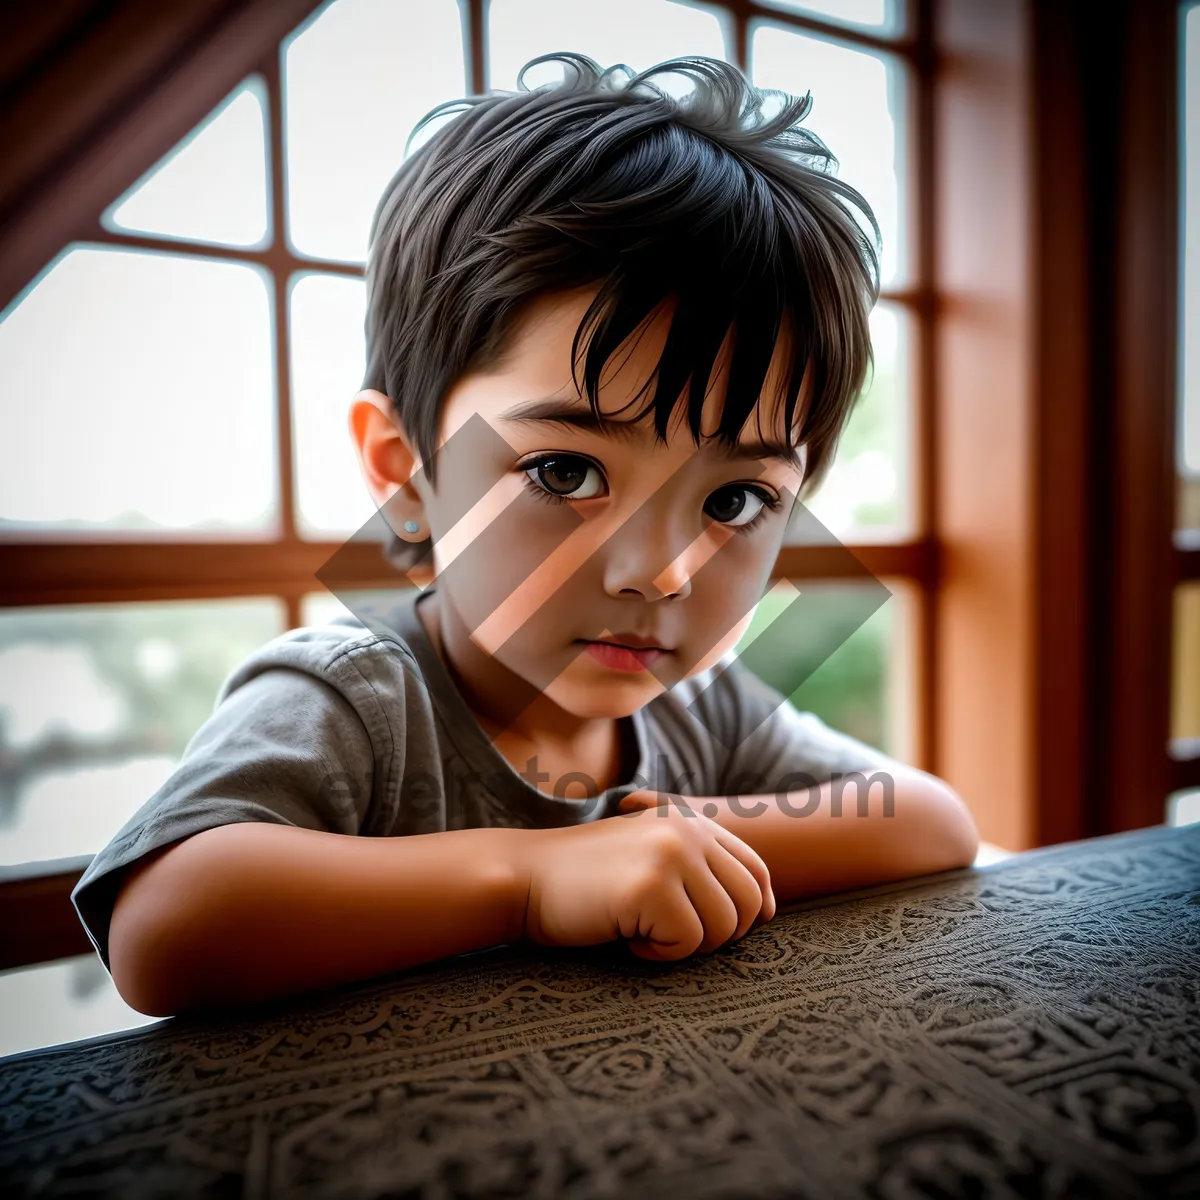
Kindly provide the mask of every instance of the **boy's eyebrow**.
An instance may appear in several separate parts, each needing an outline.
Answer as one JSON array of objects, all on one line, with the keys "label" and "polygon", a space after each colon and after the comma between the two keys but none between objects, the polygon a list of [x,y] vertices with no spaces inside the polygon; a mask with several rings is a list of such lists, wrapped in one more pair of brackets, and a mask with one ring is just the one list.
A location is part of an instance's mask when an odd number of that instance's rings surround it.
[{"label": "boy's eyebrow", "polygon": [[[501,419],[516,424],[534,423],[553,424],[586,431],[620,441],[641,441],[644,435],[636,424],[625,421],[606,421],[599,418],[590,408],[568,398],[549,396],[541,399],[523,402],[500,413]],[[798,469],[800,465],[799,450],[777,442],[750,439],[731,446],[723,442],[711,442],[714,452],[729,460],[754,459],[778,460]]]}]

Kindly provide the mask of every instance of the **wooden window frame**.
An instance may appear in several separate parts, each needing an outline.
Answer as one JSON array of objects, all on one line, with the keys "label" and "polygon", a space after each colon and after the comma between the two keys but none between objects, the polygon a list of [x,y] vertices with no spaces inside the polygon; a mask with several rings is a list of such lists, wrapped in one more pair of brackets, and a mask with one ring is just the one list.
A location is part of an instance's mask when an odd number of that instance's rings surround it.
[{"label": "wooden window frame", "polygon": [[984,837],[1015,849],[1163,823],[1168,793],[1200,782],[1200,744],[1169,742],[1171,603],[1175,584],[1200,574],[1200,536],[1174,532],[1178,246],[1178,43],[1180,0],[1113,0],[1102,13],[1084,2],[1029,6],[1017,0],[943,0],[936,7],[937,408],[939,578],[934,658],[938,681],[938,771],[970,798]]}]

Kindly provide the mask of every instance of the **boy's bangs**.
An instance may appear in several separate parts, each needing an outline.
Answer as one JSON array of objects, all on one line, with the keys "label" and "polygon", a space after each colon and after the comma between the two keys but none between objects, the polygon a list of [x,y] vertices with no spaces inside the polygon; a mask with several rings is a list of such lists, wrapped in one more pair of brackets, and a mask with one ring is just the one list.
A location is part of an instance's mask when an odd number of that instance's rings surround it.
[{"label": "boy's bangs", "polygon": [[[790,303],[771,274],[754,275],[754,282],[738,287],[726,272],[670,271],[661,259],[645,271],[619,270],[605,279],[582,321],[572,349],[572,362],[579,363],[581,347],[585,347],[577,384],[598,416],[600,378],[627,338],[634,337],[664,304],[672,309],[664,345],[652,376],[619,412],[635,407],[653,388],[649,401],[623,420],[640,421],[652,415],[656,435],[665,442],[673,415],[683,401],[686,423],[697,446],[701,441],[701,421],[705,399],[721,374],[718,361],[724,347],[728,356],[724,365],[725,389],[717,429],[707,436],[733,446],[762,397],[765,409],[760,421],[782,400],[784,424],[796,446],[806,439],[811,409],[798,428],[794,419],[805,371],[812,360],[810,338],[795,338],[793,329],[806,329],[808,323],[794,314],[797,307],[804,311],[802,296]],[[781,395],[763,396],[781,333],[786,331],[791,354],[784,368],[786,385]],[[700,263],[718,260],[704,255]]]}]

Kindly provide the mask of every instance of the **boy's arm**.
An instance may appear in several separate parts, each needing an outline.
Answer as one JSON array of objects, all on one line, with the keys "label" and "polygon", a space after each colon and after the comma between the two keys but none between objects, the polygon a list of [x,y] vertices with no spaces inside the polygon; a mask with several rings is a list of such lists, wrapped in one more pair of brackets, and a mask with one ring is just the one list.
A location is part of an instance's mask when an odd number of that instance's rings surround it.
[{"label": "boy's arm", "polygon": [[[766,863],[777,902],[782,903],[970,865],[978,852],[979,835],[970,812],[956,792],[938,778],[913,768],[890,764],[884,768],[868,768],[859,777],[871,782],[866,815],[859,815],[859,781],[854,774],[810,788],[767,794],[705,797],[671,796],[648,791],[632,793],[621,802],[622,810],[672,801],[708,816],[750,845]],[[891,809],[885,804],[888,779],[893,788]]]},{"label": "boy's arm", "polygon": [[162,1016],[204,1006],[248,1003],[360,979],[520,938],[527,887],[517,866],[516,842],[528,829],[480,828],[381,838],[356,837],[266,822],[238,822],[199,832],[140,860],[125,876],[112,915],[109,944],[113,979],[124,1000],[143,1013]]}]

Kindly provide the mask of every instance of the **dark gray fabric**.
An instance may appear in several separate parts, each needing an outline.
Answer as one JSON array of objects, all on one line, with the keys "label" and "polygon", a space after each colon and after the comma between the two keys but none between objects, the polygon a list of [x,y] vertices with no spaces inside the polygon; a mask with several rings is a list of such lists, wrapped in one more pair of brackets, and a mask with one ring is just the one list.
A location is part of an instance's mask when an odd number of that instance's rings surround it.
[{"label": "dark gray fabric", "polygon": [[238,821],[264,821],[352,835],[393,836],[484,826],[555,827],[612,816],[621,797],[643,787],[696,796],[725,795],[727,779],[742,794],[795,789],[794,771],[824,783],[832,773],[886,767],[893,759],[792,706],[728,654],[719,663],[654,698],[624,725],[636,765],[629,779],[587,800],[578,781],[552,781],[556,794],[542,792],[499,753],[458,692],[414,608],[420,590],[406,587],[386,606],[288,632],[255,651],[222,683],[213,714],[191,740],[176,770],[94,858],[71,895],[77,911],[106,968],[111,914],[124,869],[153,850],[209,828]]},{"label": "dark gray fabric", "polygon": [[0,1059],[0,1192],[10,1196],[217,1197],[774,1197],[1180,1197],[1200,1195],[1200,826],[1147,830],[1027,853],[988,868],[949,872],[794,905],[738,944],[675,965],[642,963],[619,944],[578,952],[504,946],[315,998],[211,1019],[175,1019],[139,1032]]}]

